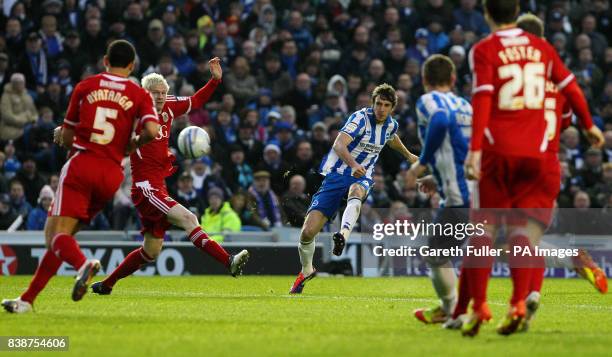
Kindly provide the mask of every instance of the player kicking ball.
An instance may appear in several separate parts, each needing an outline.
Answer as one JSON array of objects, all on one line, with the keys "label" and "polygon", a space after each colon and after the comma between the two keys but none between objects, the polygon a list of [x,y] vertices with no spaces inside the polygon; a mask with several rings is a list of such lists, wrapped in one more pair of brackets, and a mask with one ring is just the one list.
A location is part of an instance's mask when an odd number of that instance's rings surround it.
[{"label": "player kicking ball", "polygon": [[[228,268],[231,275],[235,277],[240,274],[249,257],[248,251],[243,250],[234,256],[229,255],[220,245],[209,237],[201,228],[195,215],[168,195],[164,179],[173,173],[174,156],[168,151],[169,135],[173,120],[177,117],[189,113],[192,108],[199,108],[207,102],[221,81],[222,71],[219,58],[215,57],[209,61],[210,70],[212,77],[207,84],[190,97],[177,97],[168,95],[169,86],[163,76],[156,73],[149,74],[142,78],[142,87],[152,95],[159,115],[160,129],[154,141],[145,147],[137,149],[130,157],[133,180],[132,199],[138,211],[143,226],[142,233],[144,237],[143,246],[132,251],[114,271],[105,280],[92,284],[92,292],[102,295],[109,295],[117,281],[132,274],[146,264],[154,261],[160,254],[166,230],[173,224],[185,230],[193,244],[201,251],[211,256],[220,263]],[[137,127],[137,132],[142,128]]]},{"label": "player kicking ball", "polygon": [[376,87],[372,94],[372,107],[364,108],[353,113],[342,128],[330,151],[321,163],[320,171],[325,178],[321,186],[312,199],[301,233],[298,249],[302,268],[290,290],[290,294],[300,294],[303,290],[305,283],[316,275],[316,270],[312,264],[315,248],[315,238],[327,221],[333,219],[343,197],[348,193],[347,205],[342,217],[341,230],[333,234],[333,254],[340,256],[359,215],[362,202],[367,196],[373,184],[372,174],[381,151],[386,144],[403,155],[409,162],[414,163],[419,159],[405,147],[397,134],[398,124],[391,116],[398,100],[394,88],[386,83]]},{"label": "player kicking ball", "polygon": [[[80,82],[72,93],[62,128],[56,132],[62,135],[60,143],[71,150],[71,157],[62,168],[56,195],[45,226],[46,251],[27,290],[17,299],[3,300],[2,305],[6,311],[13,313],[23,313],[31,311],[35,299],[58,270],[64,261],[78,271],[71,299],[79,302],[87,291],[90,281],[100,269],[100,262],[93,259],[87,260],[74,237],[81,224],[86,224],[111,200],[123,180],[122,160],[125,154],[150,142],[155,138],[159,126],[156,112],[151,95],[127,78],[134,68],[136,55],[134,47],[128,41],[116,40],[108,46],[104,61],[107,71],[90,77]],[[142,129],[139,136],[131,137],[133,128],[136,121]]]}]

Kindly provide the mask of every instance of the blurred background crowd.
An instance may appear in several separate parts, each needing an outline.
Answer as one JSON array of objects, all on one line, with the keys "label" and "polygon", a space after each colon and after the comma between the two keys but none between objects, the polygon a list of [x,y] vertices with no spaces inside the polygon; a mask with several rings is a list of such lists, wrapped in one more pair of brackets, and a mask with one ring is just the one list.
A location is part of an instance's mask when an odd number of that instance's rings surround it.
[{"label": "blurred background crowd", "polygon": [[[397,89],[399,101],[394,115],[400,125],[399,134],[411,152],[421,152],[416,130],[415,102],[423,92],[419,67],[430,54],[449,54],[457,69],[456,93],[470,99],[471,76],[466,59],[472,45],[490,32],[477,0],[233,0],[38,0],[2,0],[0,21],[0,229],[7,229],[19,215],[24,219],[17,229],[41,230],[67,153],[52,143],[52,130],[61,123],[73,88],[81,79],[104,70],[101,61],[107,43],[114,39],[126,39],[135,45],[139,58],[134,80],[151,71],[164,75],[170,86],[170,95],[190,96],[210,79],[207,61],[214,56],[222,58],[223,82],[209,103],[174,121],[171,138],[173,149],[178,131],[191,124],[206,128],[212,137],[212,154],[194,162],[178,158],[179,171],[167,180],[169,190],[176,199],[198,215],[207,231],[240,230],[265,230],[279,226],[301,226],[312,195],[319,185],[318,165],[331,146],[345,118],[354,111],[369,105],[372,88],[386,81]],[[559,207],[594,208],[603,215],[611,213],[612,201],[612,15],[608,1],[531,1],[521,1],[522,11],[535,13],[545,21],[546,35],[568,67],[574,72],[587,98],[596,123],[605,133],[606,144],[602,150],[590,148],[577,126],[562,133],[561,161],[562,177]],[[407,173],[408,164],[392,151],[385,148],[374,175],[375,184],[363,208],[363,218],[372,221],[412,216],[411,209],[440,207],[440,195],[426,197],[417,191],[416,178]],[[91,229],[131,229],[140,227],[130,197],[130,175],[111,204],[91,223]],[[380,217],[373,208],[390,208],[391,217]]]}]

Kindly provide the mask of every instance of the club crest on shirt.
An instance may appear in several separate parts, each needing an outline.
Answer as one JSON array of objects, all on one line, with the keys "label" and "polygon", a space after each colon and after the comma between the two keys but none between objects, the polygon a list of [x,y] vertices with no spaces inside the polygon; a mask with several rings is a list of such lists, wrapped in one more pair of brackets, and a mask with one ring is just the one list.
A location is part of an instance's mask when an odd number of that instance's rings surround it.
[{"label": "club crest on shirt", "polygon": [[168,120],[168,114],[165,112],[163,112],[162,115],[163,122],[167,122]]}]

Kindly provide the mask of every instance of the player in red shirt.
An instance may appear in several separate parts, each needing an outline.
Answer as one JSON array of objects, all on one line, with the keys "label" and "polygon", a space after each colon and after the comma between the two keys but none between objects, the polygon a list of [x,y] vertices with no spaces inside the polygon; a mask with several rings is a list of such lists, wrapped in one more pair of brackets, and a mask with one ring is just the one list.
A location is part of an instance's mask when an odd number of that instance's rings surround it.
[{"label": "player in red shirt", "polygon": [[[533,225],[533,229],[528,231],[530,241],[539,241],[551,221],[555,202],[560,190],[561,173],[558,155],[560,143],[560,133],[570,125],[573,112],[570,104],[562,93],[551,81],[547,81],[545,91],[545,115],[548,146],[546,153],[544,175],[541,183],[544,194],[540,196],[542,200],[533,212],[533,217],[542,224]],[[530,322],[539,306],[540,293],[544,277],[545,262],[543,257],[533,257],[536,261],[531,279],[529,290],[530,292],[526,300],[527,306],[527,314],[521,329],[527,330]],[[577,272],[594,284],[597,289],[602,293],[607,291],[607,279],[602,269],[598,267],[587,252],[580,249],[580,256],[573,257],[572,262]],[[519,17],[516,26],[543,39],[544,33],[544,25],[538,17],[532,14],[526,14]],[[601,131],[593,124],[591,116],[579,117],[581,127],[587,130],[589,139],[596,146],[601,146],[604,140]],[[591,274],[585,273],[589,269]],[[588,276],[593,276],[591,281]]]},{"label": "player in red shirt", "polygon": [[[105,280],[92,284],[92,291],[97,294],[108,295],[117,281],[132,274],[142,266],[155,260],[160,253],[165,232],[172,224],[184,229],[190,239],[197,248],[208,254],[228,268],[233,276],[239,275],[249,256],[248,252],[244,250],[234,256],[230,256],[218,243],[210,239],[201,228],[195,215],[168,195],[165,178],[174,172],[173,163],[174,157],[168,150],[170,129],[174,118],[189,113],[192,108],[198,108],[208,101],[221,81],[222,71],[219,58],[216,57],[209,61],[211,80],[191,97],[177,97],[168,95],[169,86],[163,76],[156,73],[152,73],[142,78],[142,87],[152,94],[159,117],[160,126],[158,135],[152,143],[136,150],[130,157],[132,173],[132,199],[139,213],[143,227],[144,242],[143,246],[131,252],[123,261]],[[137,127],[137,133],[142,128]]]},{"label": "player in red shirt", "polygon": [[[158,131],[157,113],[150,94],[127,78],[134,68],[136,52],[130,42],[119,40],[109,44],[104,60],[107,72],[92,76],[80,82],[73,91],[63,125],[62,136],[64,145],[72,150],[73,154],[62,168],[56,195],[45,228],[47,251],[44,255],[29,287],[19,298],[12,300],[3,300],[2,304],[8,312],[21,313],[30,311],[35,298],[56,273],[64,260],[78,271],[71,298],[75,301],[80,300],[86,292],[90,281],[100,268],[99,261],[86,259],[74,237],[81,223],[88,223],[113,197],[123,179],[123,171],[120,163],[125,154],[153,140]],[[140,135],[132,137],[132,132],[136,123],[144,128]]]},{"label": "player in red shirt", "polygon": [[[589,115],[586,101],[572,74],[565,67],[552,46],[542,39],[515,27],[515,20],[519,10],[519,0],[491,0],[485,2],[485,16],[491,27],[492,33],[473,47],[470,53],[470,66],[474,75],[472,105],[474,109],[473,124],[473,134],[466,163],[466,172],[469,178],[478,179],[479,183],[473,204],[476,219],[490,218],[485,228],[486,235],[472,239],[469,243],[477,249],[491,249],[499,223],[508,223],[507,232],[509,246],[524,249],[533,247],[538,242],[530,242],[527,231],[538,222],[536,218],[525,214],[521,209],[538,207],[543,195],[542,182],[545,170],[545,154],[548,143],[545,116],[545,93],[546,81],[550,79],[568,99],[578,116],[585,118]],[[490,255],[482,257],[467,256],[464,262],[464,273],[473,303],[473,313],[462,327],[463,335],[476,335],[482,322],[490,320],[491,314],[486,302],[486,290],[494,256]],[[501,334],[510,334],[516,331],[526,314],[525,300],[528,293],[533,269],[534,260],[519,253],[508,256],[513,284],[513,292],[508,313],[497,330]],[[516,209],[511,215],[493,216],[477,209]]]}]

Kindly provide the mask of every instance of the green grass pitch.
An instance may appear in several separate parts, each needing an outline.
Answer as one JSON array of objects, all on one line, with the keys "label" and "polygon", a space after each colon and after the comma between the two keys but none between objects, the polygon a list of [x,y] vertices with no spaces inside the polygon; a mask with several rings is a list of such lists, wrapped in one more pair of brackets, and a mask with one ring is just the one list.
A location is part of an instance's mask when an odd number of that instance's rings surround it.
[{"label": "green grass pitch", "polygon": [[[498,336],[493,329],[505,311],[510,289],[509,279],[493,279],[488,291],[495,321],[484,326],[477,338],[463,338],[458,332],[442,330],[439,325],[426,326],[414,319],[412,309],[436,304],[429,279],[421,278],[317,278],[308,283],[302,296],[291,296],[287,294],[294,277],[245,276],[238,279],[218,276],[186,277],[132,277],[119,282],[111,296],[86,295],[82,302],[74,303],[69,298],[73,280],[67,277],[55,277],[38,299],[35,313],[23,315],[0,314],[0,336],[15,335],[65,335],[70,337],[70,352],[63,355],[108,356],[246,355],[285,356],[297,355],[370,356],[401,355],[430,356],[480,356],[509,355],[541,356],[612,355],[612,295],[600,295],[586,281],[550,279],[545,280],[543,302],[530,332],[506,337]],[[30,279],[24,277],[0,277],[0,297],[17,297]]]}]

